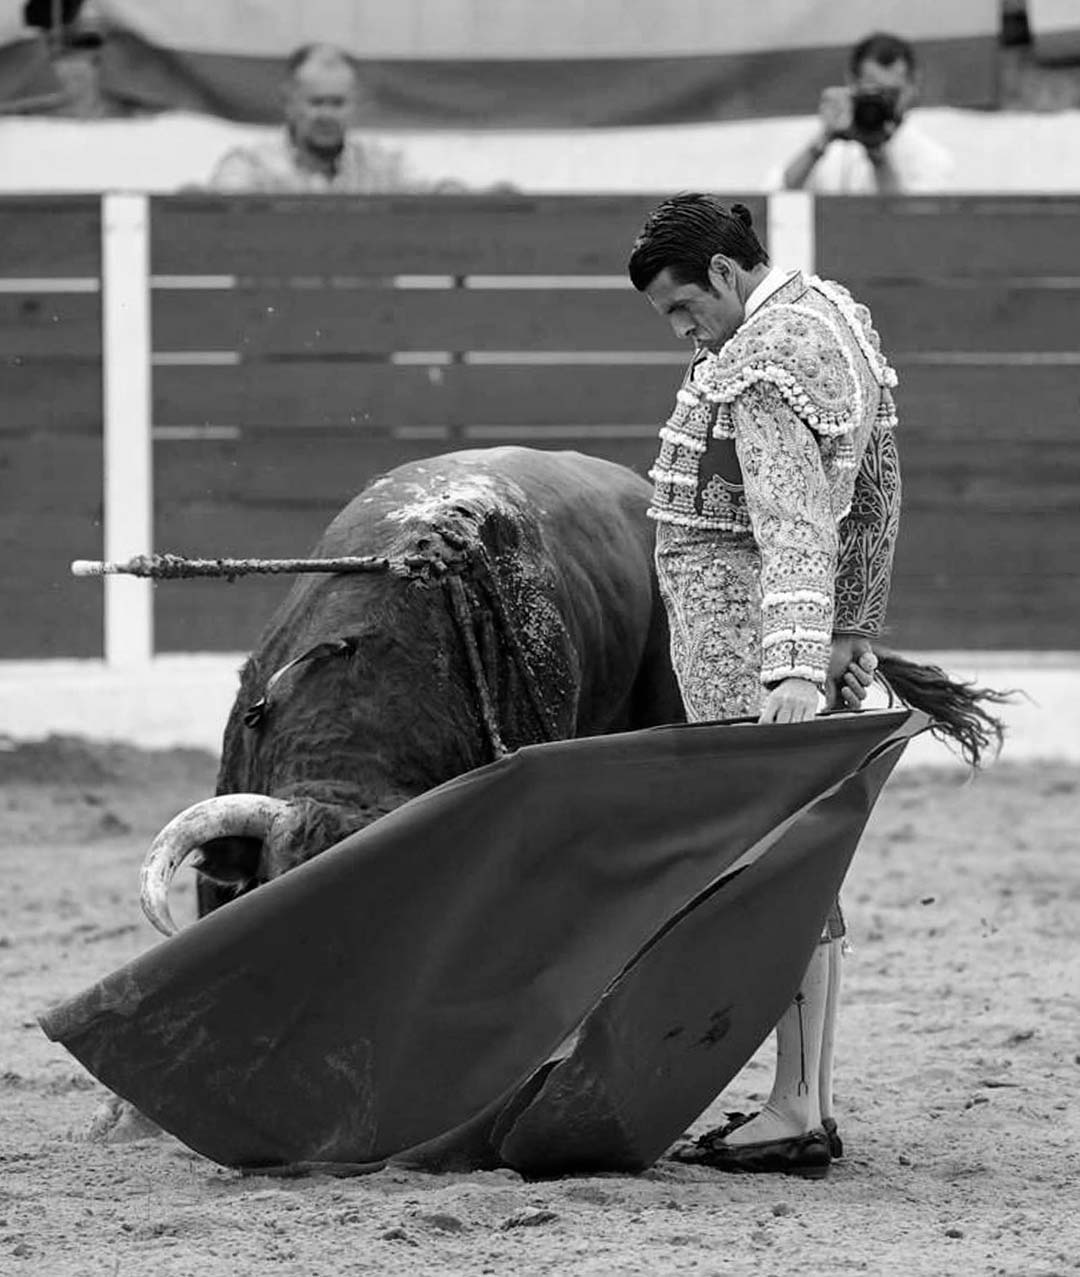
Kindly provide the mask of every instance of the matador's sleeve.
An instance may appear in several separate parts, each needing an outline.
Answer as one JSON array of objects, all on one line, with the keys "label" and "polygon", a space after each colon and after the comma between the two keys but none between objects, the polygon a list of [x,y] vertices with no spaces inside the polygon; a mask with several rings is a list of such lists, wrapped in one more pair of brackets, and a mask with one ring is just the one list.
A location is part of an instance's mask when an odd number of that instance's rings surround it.
[{"label": "matador's sleeve", "polygon": [[855,480],[850,512],[840,525],[841,542],[836,584],[834,629],[838,632],[877,638],[883,633],[891,580],[893,559],[899,527],[901,500],[901,480],[899,460],[892,423],[878,419],[868,441]]},{"label": "matador's sleeve", "polygon": [[731,405],[736,448],[743,476],[748,512],[761,555],[762,629],[762,683],[768,687],[786,678],[803,678],[824,687],[831,649],[834,615],[834,588],[839,546],[839,533],[818,439],[809,426],[799,417],[776,386],[762,380],[746,389]]}]

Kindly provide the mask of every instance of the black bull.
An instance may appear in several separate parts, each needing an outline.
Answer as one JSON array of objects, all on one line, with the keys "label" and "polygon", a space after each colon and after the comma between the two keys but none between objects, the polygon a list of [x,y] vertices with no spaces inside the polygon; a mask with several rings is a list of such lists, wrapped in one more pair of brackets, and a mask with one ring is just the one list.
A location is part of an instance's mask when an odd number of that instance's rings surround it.
[{"label": "black bull", "polygon": [[[375,556],[387,560],[384,572],[301,577],[274,616],[248,662],[226,727],[216,797],[181,814],[157,837],[143,870],[143,908],[163,931],[173,930],[167,904],[168,883],[185,858],[199,868],[199,913],[275,877],[399,805],[507,750],[538,741],[637,729],[684,719],[670,660],[666,620],[652,563],[653,527],[646,517],[649,483],[623,466],[582,454],[507,447],[457,452],[403,465],[372,483],[333,520],[314,552],[314,557]],[[881,670],[901,699],[928,712],[975,763],[1002,727],[979,703],[998,700],[999,694],[953,682],[939,670],[882,652]]]}]

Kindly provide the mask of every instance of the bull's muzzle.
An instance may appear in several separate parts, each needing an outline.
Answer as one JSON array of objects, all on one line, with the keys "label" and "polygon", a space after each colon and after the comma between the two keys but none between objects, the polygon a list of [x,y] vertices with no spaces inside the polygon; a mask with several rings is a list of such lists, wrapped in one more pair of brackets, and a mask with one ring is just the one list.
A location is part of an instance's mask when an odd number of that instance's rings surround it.
[{"label": "bull's muzzle", "polygon": [[275,819],[289,810],[289,804],[283,800],[255,793],[242,793],[214,797],[195,804],[174,817],[155,838],[143,863],[140,878],[140,900],[143,912],[156,929],[166,935],[175,934],[178,929],[171,915],[168,903],[168,893],[173,877],[185,860],[210,840],[225,837],[248,837],[265,841],[269,828]]}]

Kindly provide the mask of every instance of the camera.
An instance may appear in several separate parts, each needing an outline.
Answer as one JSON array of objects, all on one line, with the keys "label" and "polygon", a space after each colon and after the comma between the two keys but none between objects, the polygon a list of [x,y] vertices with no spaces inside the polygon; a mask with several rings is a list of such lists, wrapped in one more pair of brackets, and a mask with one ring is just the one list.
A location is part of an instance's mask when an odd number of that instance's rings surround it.
[{"label": "camera", "polygon": [[899,122],[898,102],[899,96],[896,90],[880,89],[855,90],[852,94],[852,120],[854,128],[858,133],[871,135],[881,133],[887,124]]}]

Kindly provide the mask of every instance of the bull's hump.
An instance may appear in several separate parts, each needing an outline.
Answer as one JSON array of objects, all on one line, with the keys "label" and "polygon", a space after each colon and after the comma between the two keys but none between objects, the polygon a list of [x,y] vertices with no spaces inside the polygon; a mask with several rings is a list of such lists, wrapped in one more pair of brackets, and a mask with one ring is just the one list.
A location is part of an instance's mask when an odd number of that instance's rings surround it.
[{"label": "bull's hump", "polygon": [[335,520],[318,552],[383,554],[392,557],[413,554],[429,532],[451,529],[471,540],[481,525],[490,522],[518,530],[516,535],[543,535],[541,529],[553,520],[561,524],[563,514],[602,505],[646,501],[651,486],[632,471],[614,462],[572,451],[553,451],[509,445],[483,449],[468,449],[405,463],[371,482]]},{"label": "bull's hump", "polygon": [[521,508],[525,501],[525,494],[517,486],[506,479],[478,469],[457,471],[433,466],[431,473],[406,479],[395,486],[395,503],[384,509],[383,517],[390,522],[398,524],[430,525],[454,514],[483,518],[496,511],[511,513]]},{"label": "bull's hump", "polygon": [[368,553],[395,559],[427,553],[432,537],[446,535],[470,544],[478,540],[481,528],[490,522],[517,528],[519,533],[537,516],[526,492],[512,480],[485,467],[458,463],[456,458],[445,456],[403,465],[369,484],[333,522],[320,548],[319,553]]}]

